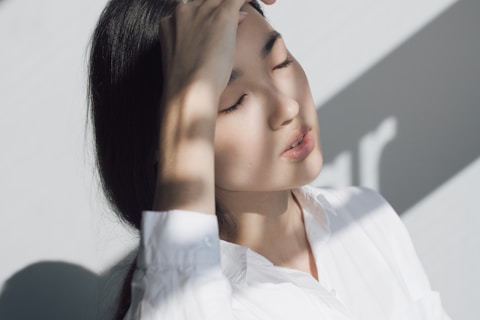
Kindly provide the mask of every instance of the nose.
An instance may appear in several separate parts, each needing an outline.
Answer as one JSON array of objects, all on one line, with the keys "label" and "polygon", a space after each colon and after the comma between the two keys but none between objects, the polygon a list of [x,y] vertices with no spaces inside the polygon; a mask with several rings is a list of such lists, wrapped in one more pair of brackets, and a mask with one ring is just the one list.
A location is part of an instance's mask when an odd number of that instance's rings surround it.
[{"label": "nose", "polygon": [[279,129],[287,125],[293,121],[297,116],[299,112],[299,105],[297,101],[293,98],[281,92],[277,89],[273,89],[270,93],[269,101],[269,111],[270,113],[268,118],[269,126],[274,130]]}]

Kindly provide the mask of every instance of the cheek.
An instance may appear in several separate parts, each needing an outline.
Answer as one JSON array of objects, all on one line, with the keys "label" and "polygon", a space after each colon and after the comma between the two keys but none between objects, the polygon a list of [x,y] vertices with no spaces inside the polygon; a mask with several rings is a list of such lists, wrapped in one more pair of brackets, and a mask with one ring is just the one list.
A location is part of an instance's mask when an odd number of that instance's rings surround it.
[{"label": "cheek", "polygon": [[308,104],[313,104],[313,100],[309,84],[305,73],[301,66],[297,64],[296,68],[295,69],[296,88],[294,93],[303,103]]},{"label": "cheek", "polygon": [[[261,172],[265,170],[266,163],[271,161],[268,139],[266,137],[265,128],[261,125],[261,121],[253,121],[254,115],[249,115],[245,110],[237,110],[238,114],[228,115],[229,119],[219,119],[217,123],[215,137],[215,179],[217,186],[229,190],[248,188],[250,184],[255,183],[256,178]],[[239,114],[244,111],[246,113],[242,115]]]}]

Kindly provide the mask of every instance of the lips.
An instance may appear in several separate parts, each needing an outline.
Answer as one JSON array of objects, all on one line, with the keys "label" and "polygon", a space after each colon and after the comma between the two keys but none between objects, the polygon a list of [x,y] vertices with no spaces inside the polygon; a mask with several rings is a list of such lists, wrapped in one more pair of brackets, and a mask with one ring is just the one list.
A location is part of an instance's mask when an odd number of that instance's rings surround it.
[{"label": "lips", "polygon": [[311,133],[311,128],[305,127],[293,134],[293,135],[288,141],[288,143],[281,155],[281,157],[289,161],[293,162],[297,162],[305,160],[310,154],[313,150],[315,145],[314,139]]},{"label": "lips", "polygon": [[296,147],[302,143],[307,133],[310,132],[311,128],[307,127],[302,127],[300,130],[293,134],[291,138],[288,140],[288,144],[287,145],[282,153],[290,150]]},{"label": "lips", "polygon": [[302,135],[299,139],[292,144],[288,150],[292,149],[300,144],[304,139],[305,135]]}]

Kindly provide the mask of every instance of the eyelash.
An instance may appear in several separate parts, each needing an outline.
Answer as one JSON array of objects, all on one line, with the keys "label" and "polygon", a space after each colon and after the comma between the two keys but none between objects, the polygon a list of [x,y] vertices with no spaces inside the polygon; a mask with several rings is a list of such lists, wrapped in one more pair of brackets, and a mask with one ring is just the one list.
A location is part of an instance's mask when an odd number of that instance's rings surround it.
[{"label": "eyelash", "polygon": [[243,94],[237,101],[233,106],[229,107],[228,108],[221,111],[222,113],[227,114],[233,112],[238,109],[238,108],[241,104],[246,96],[246,94]]},{"label": "eyelash", "polygon": [[[245,94],[243,94],[234,105],[225,109],[221,111],[221,113],[228,114],[233,112],[237,110],[238,108],[242,103],[244,99],[247,95]],[[291,59],[287,58],[287,59],[278,65],[273,68],[273,70],[275,70],[285,68],[289,66],[293,61]]]},{"label": "eyelash", "polygon": [[289,66],[293,61],[287,58],[285,61],[278,65],[273,68],[273,70],[275,70],[285,68]]}]

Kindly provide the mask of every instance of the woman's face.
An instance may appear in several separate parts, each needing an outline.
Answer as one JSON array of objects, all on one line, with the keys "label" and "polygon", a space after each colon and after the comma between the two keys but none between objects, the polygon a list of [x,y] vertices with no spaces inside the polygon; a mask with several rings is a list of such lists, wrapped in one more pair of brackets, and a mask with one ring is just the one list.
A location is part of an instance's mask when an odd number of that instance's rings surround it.
[{"label": "woman's face", "polygon": [[322,164],[322,160],[316,111],[306,76],[302,68],[288,51],[281,37],[251,5],[246,5],[242,8],[249,13],[238,28],[236,52],[233,72],[229,84],[220,97],[215,137],[215,178],[217,191],[267,191],[286,190],[303,185],[311,181],[319,174]]}]

